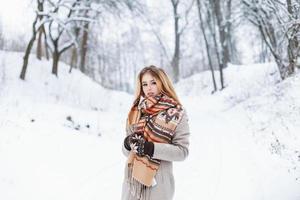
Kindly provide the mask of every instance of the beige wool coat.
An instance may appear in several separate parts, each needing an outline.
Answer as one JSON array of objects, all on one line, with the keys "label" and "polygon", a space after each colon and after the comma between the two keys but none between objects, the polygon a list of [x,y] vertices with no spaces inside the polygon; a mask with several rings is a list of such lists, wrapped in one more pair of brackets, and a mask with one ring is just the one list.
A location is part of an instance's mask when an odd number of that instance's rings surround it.
[{"label": "beige wool coat", "polygon": [[[189,152],[189,137],[190,133],[189,131],[188,118],[185,110],[182,119],[176,128],[174,136],[171,144],[158,143],[154,143],[154,151],[153,158],[161,160],[161,163],[158,170],[156,176],[155,174],[156,185],[150,187],[150,193],[146,200],[172,200],[174,195],[175,189],[175,185],[173,173],[173,161],[182,161],[188,156]],[[121,200],[139,200],[138,198],[134,197],[131,193],[129,189],[129,184],[126,179],[128,171],[128,167],[126,163],[124,171],[124,179],[122,187],[122,193]],[[127,158],[130,152],[122,144],[122,150],[124,154]],[[128,135],[132,133],[132,128],[128,127],[125,133]]]}]

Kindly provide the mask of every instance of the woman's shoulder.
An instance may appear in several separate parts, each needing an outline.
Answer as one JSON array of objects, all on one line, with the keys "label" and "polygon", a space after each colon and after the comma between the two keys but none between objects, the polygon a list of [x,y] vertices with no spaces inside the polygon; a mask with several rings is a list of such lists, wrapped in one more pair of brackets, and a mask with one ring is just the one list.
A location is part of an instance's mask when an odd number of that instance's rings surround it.
[{"label": "woman's shoulder", "polygon": [[177,136],[180,135],[184,134],[189,133],[189,119],[187,114],[187,110],[183,107],[181,113],[182,111],[181,116],[181,118],[179,120],[176,128],[175,133]]},{"label": "woman's shoulder", "polygon": [[188,121],[188,116],[187,111],[185,107],[181,106],[181,108],[182,116],[181,121]]},{"label": "woman's shoulder", "polygon": [[186,107],[182,105],[178,105],[177,108],[178,111],[184,115],[187,115],[187,111]]},{"label": "woman's shoulder", "polygon": [[181,106],[178,106],[171,110],[169,112],[170,115],[174,116],[174,120],[175,120],[177,124],[182,123],[183,120],[184,122],[187,118],[187,112],[185,108],[186,107],[184,107],[180,105]]}]

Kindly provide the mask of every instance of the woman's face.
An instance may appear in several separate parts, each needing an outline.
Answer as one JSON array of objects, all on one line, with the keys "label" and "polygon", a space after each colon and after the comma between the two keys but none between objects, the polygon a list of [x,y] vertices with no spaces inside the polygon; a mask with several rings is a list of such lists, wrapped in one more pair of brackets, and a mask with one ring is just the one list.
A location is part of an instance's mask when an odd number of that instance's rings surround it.
[{"label": "woman's face", "polygon": [[160,92],[160,90],[158,84],[160,84],[160,82],[153,76],[149,73],[145,73],[142,77],[142,88],[143,92],[145,95],[145,97],[153,97],[159,94]]}]

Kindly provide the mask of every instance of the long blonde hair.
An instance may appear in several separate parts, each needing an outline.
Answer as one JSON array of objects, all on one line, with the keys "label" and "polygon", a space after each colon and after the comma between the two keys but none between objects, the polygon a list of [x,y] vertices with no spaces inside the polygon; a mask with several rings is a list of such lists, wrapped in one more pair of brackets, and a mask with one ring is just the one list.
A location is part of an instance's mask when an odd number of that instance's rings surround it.
[{"label": "long blonde hair", "polygon": [[158,85],[160,92],[174,99],[177,103],[181,105],[181,104],[170,79],[164,70],[153,65],[152,65],[145,67],[139,72],[136,83],[136,87],[134,101],[134,105],[136,105],[139,101],[141,96],[144,96],[142,88],[142,83],[141,85],[143,75],[147,73],[150,73],[153,77],[157,78],[155,79],[161,83]]}]

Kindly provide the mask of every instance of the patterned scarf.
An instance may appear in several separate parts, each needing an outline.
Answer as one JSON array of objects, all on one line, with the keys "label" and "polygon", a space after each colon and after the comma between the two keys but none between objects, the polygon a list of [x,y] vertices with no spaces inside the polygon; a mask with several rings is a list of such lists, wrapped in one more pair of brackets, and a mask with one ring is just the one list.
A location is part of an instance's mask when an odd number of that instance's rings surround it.
[{"label": "patterned scarf", "polygon": [[[133,128],[133,133],[142,133],[147,141],[151,141],[157,143],[171,143],[175,130],[183,115],[183,111],[180,105],[173,99],[163,94],[160,94],[156,96],[143,99],[132,107],[128,117],[128,122]],[[160,160],[151,158],[148,155],[141,157],[132,152],[131,152],[128,158],[128,177],[130,184],[132,194],[142,199],[146,198],[149,188],[152,184],[156,173],[160,164]]]}]

